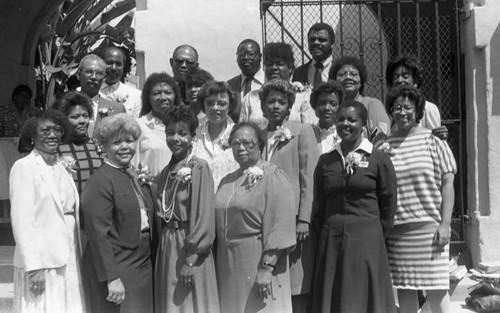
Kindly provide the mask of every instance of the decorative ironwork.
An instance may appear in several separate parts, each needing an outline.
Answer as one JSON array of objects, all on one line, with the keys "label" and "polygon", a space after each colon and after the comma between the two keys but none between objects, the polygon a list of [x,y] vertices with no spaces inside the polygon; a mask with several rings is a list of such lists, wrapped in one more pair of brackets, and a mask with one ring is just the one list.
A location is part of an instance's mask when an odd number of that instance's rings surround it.
[{"label": "decorative ironwork", "polygon": [[[401,53],[414,53],[420,58],[423,78],[421,89],[426,98],[440,107],[443,124],[449,128],[450,136],[449,143],[459,164],[464,164],[463,126],[460,71],[459,67],[458,4],[457,0],[320,0],[313,1],[294,0],[262,0],[263,42],[283,41],[292,45],[297,65],[308,62],[310,57],[307,46],[307,31],[316,22],[326,22],[334,28],[336,38],[332,55],[334,59],[347,55],[353,55],[362,59],[368,70],[369,76],[365,86],[365,94],[384,100],[388,89],[385,83],[385,69],[388,59]],[[467,197],[463,191],[464,168],[460,168],[456,184],[457,198],[455,202],[454,217],[462,218]],[[460,237],[453,240],[463,240],[463,228]]]}]

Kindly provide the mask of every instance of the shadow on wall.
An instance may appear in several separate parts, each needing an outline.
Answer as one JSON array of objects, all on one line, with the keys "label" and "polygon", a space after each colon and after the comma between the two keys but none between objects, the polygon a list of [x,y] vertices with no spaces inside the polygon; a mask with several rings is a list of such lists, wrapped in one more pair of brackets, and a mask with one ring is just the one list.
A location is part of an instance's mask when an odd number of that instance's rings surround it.
[{"label": "shadow on wall", "polygon": [[500,24],[498,24],[494,32],[491,40],[490,53],[490,57],[492,85],[492,115],[496,116],[500,115]]}]

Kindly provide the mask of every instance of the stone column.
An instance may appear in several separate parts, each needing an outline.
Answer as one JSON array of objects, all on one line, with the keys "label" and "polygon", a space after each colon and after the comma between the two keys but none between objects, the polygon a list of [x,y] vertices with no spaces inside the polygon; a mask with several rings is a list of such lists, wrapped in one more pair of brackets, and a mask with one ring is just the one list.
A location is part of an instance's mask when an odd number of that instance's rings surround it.
[{"label": "stone column", "polygon": [[471,219],[466,231],[467,245],[471,253],[474,265],[482,261],[500,260],[500,13],[500,1],[494,0],[473,0],[465,2],[462,17],[462,50],[464,54],[465,70],[465,76],[467,143],[467,163],[468,170],[467,177],[468,213]]}]

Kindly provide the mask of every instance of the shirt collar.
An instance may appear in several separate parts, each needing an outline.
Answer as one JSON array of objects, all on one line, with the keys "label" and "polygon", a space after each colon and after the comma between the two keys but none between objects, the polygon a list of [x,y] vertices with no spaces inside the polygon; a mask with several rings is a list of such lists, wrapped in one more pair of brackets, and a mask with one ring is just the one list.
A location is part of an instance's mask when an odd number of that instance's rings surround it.
[{"label": "shirt collar", "polygon": [[[264,83],[264,77],[265,77],[264,73],[262,69],[262,67],[261,66],[254,76],[253,79],[255,82],[261,85]],[[242,85],[247,77],[247,76],[242,73],[241,75],[242,79]]]},{"label": "shirt collar", "polygon": [[[334,57],[330,56],[329,57],[321,62],[322,63],[324,67],[322,68],[327,68],[332,62],[333,58]],[[317,61],[313,60],[312,65],[313,66],[317,63],[318,63]]]},{"label": "shirt collar", "polygon": [[103,83],[101,87],[102,89],[106,89],[110,91],[108,92],[112,92],[118,90],[119,86],[120,86],[120,82],[117,82],[117,83],[109,85],[105,83]]},{"label": "shirt collar", "polygon": [[[361,150],[369,154],[371,154],[373,149],[373,144],[367,139],[365,138],[361,141],[360,145],[353,151],[357,151]],[[342,156],[343,156],[342,148],[341,147],[340,143],[339,143],[335,146],[335,150]]]}]

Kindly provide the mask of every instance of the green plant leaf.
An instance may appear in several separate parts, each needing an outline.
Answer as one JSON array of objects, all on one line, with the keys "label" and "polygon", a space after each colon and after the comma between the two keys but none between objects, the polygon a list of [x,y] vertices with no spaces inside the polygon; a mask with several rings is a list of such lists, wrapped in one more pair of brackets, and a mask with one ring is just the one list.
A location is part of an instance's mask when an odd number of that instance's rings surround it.
[{"label": "green plant leaf", "polygon": [[87,11],[85,13],[85,18],[89,21],[93,21],[98,15],[102,13],[102,12],[107,6],[113,2],[113,0],[100,0],[97,4],[92,7]]},{"label": "green plant leaf", "polygon": [[56,34],[62,36],[66,34],[78,21],[88,9],[96,0],[83,0],[71,10],[57,27],[56,30]]},{"label": "green plant leaf", "polygon": [[131,10],[135,8],[136,6],[135,0],[125,0],[125,1],[118,3],[116,7],[107,12],[102,14],[101,19],[101,24],[105,24],[119,16],[126,13]]}]

